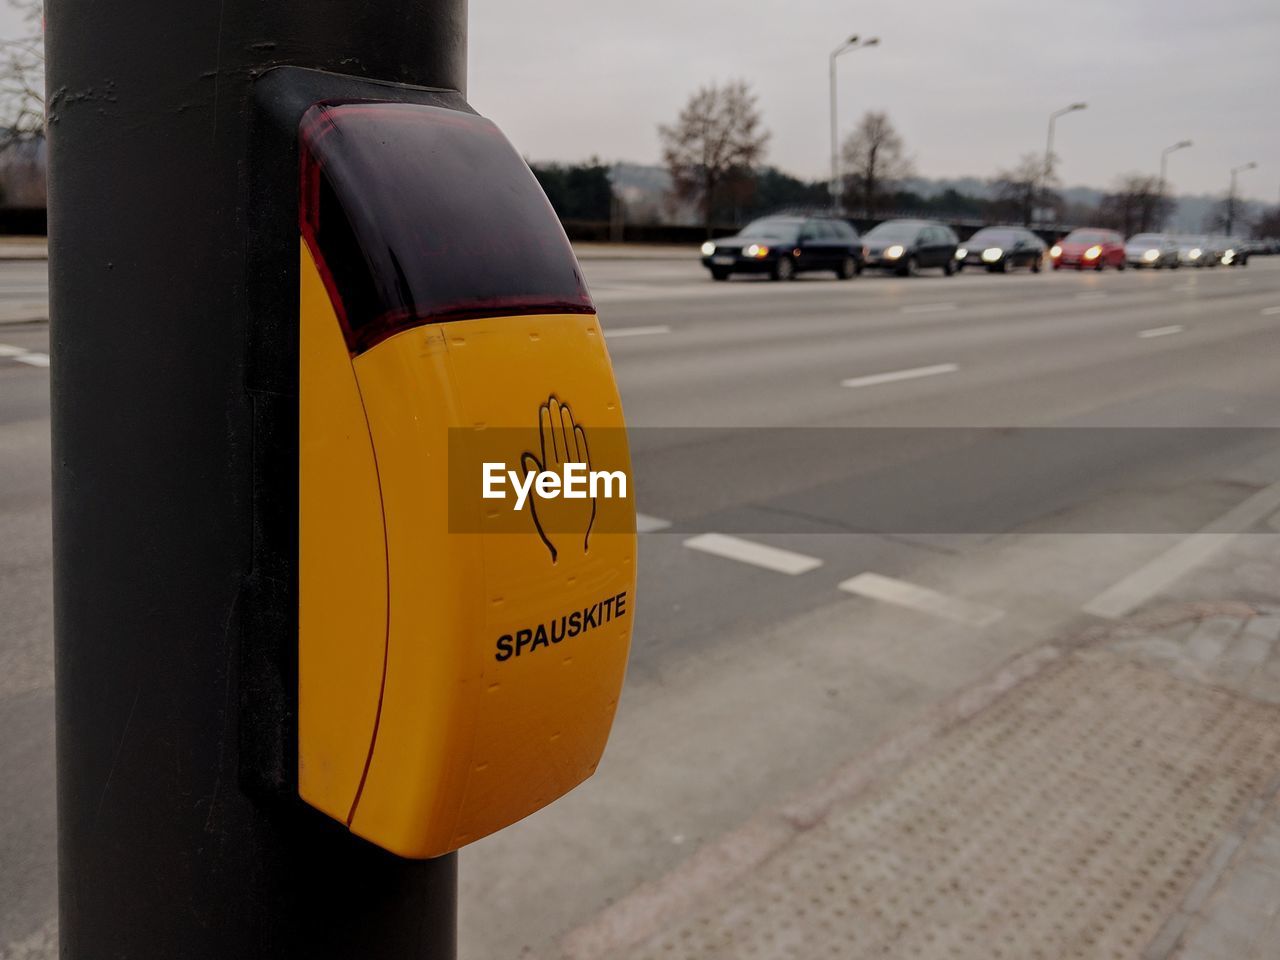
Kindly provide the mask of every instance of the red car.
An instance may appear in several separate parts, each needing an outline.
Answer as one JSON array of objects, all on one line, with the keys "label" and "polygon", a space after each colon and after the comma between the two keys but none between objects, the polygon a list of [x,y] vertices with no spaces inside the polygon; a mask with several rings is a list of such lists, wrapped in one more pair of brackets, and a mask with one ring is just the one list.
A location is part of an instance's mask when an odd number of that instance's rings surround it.
[{"label": "red car", "polygon": [[1088,268],[1100,271],[1110,266],[1124,271],[1126,265],[1126,256],[1123,236],[1113,231],[1091,228],[1082,228],[1073,231],[1051,248],[1050,255],[1055,270],[1070,267],[1080,270]]}]

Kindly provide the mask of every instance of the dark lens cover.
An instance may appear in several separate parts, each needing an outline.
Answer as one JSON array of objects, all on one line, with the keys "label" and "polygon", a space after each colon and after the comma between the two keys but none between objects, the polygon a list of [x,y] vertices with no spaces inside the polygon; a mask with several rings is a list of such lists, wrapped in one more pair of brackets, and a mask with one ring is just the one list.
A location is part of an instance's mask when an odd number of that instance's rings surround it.
[{"label": "dark lens cover", "polygon": [[580,267],[556,215],[526,163],[492,122],[473,114],[417,104],[360,102],[317,104],[307,111],[301,122],[300,228],[323,276],[353,355],[367,350],[393,334],[416,325],[489,316],[595,312]]}]

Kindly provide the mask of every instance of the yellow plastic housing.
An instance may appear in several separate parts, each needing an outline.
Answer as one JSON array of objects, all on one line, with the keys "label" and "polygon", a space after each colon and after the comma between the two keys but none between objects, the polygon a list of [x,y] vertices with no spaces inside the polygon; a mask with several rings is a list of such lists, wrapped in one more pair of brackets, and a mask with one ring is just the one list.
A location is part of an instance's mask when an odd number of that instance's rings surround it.
[{"label": "yellow plastic housing", "polygon": [[[625,672],[634,612],[635,562],[634,510],[620,401],[598,320],[589,314],[489,318],[412,326],[352,359],[310,252],[303,244],[300,330],[299,789],[301,797],[377,845],[407,857],[436,857],[517,821],[562,795],[594,772],[605,746]],[[545,535],[509,501],[481,500],[479,473],[473,487],[450,486],[450,431],[489,431],[505,462],[516,469],[550,402],[564,404],[592,441],[593,468],[623,471],[629,480],[626,496],[596,501],[596,513],[578,529],[572,517]],[[546,627],[540,642],[512,656],[512,636]]]}]

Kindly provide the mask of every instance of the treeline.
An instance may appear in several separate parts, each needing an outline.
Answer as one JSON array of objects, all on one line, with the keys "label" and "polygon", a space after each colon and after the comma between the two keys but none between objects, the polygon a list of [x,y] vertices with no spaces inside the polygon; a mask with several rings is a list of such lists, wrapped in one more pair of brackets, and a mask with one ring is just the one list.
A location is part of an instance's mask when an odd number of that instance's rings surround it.
[{"label": "treeline", "polygon": [[[533,169],[562,220],[644,223],[700,223],[709,236],[715,229],[737,226],[766,213],[823,211],[832,207],[831,183],[801,180],[765,162],[771,138],[753,92],[744,81],[711,84],[695,91],[672,124],[660,124],[658,133],[670,186],[664,197],[657,191],[614,190],[609,168],[595,159],[585,164],[535,165]],[[907,215],[971,223],[1016,223],[1053,229],[1087,225],[1113,228],[1127,235],[1163,229],[1176,205],[1159,177],[1137,173],[1119,176],[1097,204],[1071,204],[1060,190],[1056,154],[1029,152],[992,175],[982,196],[949,189],[927,196],[907,188],[914,178],[914,164],[902,136],[884,111],[867,111],[845,137],[840,149],[836,204],[843,215],[866,222]],[[1204,218],[1203,231],[1269,234],[1280,214],[1252,212],[1234,196],[1227,196]]]},{"label": "treeline", "polygon": [[[760,216],[786,211],[805,212],[827,210],[831,205],[828,182],[801,179],[775,167],[767,165],[755,170],[737,171],[718,186],[711,206],[711,223],[721,226],[736,226]],[[580,164],[532,163],[531,168],[561,220],[604,222],[618,216],[632,221],[646,218],[616,206],[610,167],[594,159]],[[969,194],[950,188],[928,196],[906,188],[892,186],[877,195],[876,214],[894,216],[913,216],[942,219],[990,222],[1019,220],[1023,212],[1016,198],[993,198]],[[668,201],[679,201],[674,192]]]}]

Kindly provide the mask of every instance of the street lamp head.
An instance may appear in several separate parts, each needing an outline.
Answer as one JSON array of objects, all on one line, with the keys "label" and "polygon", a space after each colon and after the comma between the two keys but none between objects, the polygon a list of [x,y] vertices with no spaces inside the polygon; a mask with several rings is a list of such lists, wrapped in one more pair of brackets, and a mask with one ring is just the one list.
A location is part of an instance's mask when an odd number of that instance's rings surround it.
[{"label": "street lamp head", "polygon": [[1193,142],[1190,140],[1183,140],[1175,145],[1175,149],[1179,149],[1188,148],[1193,146]]},{"label": "street lamp head", "polygon": [[846,45],[853,45],[858,43],[859,39],[859,34],[851,34],[846,41]]},{"label": "street lamp head", "polygon": [[877,37],[873,37],[868,39],[862,43],[862,46],[874,46],[879,45],[881,39]]},{"label": "street lamp head", "polygon": [[1070,105],[1069,110],[1074,111],[1083,110],[1087,108],[1087,103],[1083,102],[1077,102]]}]

